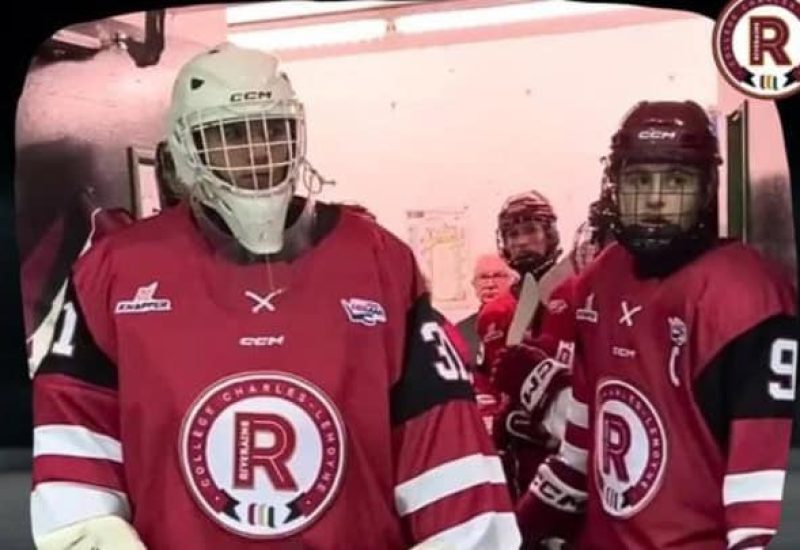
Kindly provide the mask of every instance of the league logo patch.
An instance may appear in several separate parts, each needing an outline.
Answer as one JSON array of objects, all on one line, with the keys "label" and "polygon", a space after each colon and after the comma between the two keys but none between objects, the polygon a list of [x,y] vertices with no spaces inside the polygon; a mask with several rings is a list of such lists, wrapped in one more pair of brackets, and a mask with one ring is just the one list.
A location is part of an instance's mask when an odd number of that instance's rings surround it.
[{"label": "league logo patch", "polygon": [[594,309],[593,304],[595,294],[591,292],[587,297],[583,307],[576,309],[576,320],[588,322],[596,324],[599,318],[597,310]]},{"label": "league logo patch", "polygon": [[171,311],[171,300],[155,298],[155,294],[158,288],[159,283],[156,281],[149,285],[138,288],[134,297],[132,300],[123,300],[116,303],[115,310],[115,314],[128,314],[143,313],[157,311]]},{"label": "league logo patch", "polygon": [[653,404],[638,390],[629,384],[618,380],[604,380],[599,386],[597,392],[597,414],[595,422],[596,451],[594,460],[595,478],[602,505],[607,513],[616,518],[629,518],[644,509],[660,489],[667,460],[667,439],[663,424]]},{"label": "league logo patch", "polygon": [[379,323],[385,323],[387,319],[384,309],[382,305],[374,301],[357,298],[351,298],[347,300],[342,298],[341,303],[346,313],[348,318],[351,322],[361,324],[370,327],[376,326]]},{"label": "league logo patch", "polygon": [[289,374],[268,371],[237,375],[216,382],[199,396],[185,416],[180,436],[180,460],[185,480],[196,502],[206,515],[229,532],[253,539],[281,539],[307,529],[326,511],[339,491],[344,472],[346,435],[343,422],[333,403],[320,389],[303,379]]}]

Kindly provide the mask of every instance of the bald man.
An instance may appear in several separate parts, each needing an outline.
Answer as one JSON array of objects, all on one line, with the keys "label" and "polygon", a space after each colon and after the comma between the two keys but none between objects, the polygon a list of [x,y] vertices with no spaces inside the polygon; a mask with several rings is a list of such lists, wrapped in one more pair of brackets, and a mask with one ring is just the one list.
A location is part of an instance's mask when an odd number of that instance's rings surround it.
[{"label": "bald man", "polygon": [[[517,277],[515,273],[498,254],[493,253],[479,255],[475,263],[472,284],[476,296],[480,303],[479,309],[485,304],[507,290]],[[469,347],[469,356],[474,366],[478,363],[479,347],[480,341],[477,334],[476,325],[478,311],[458,323],[457,327]]]}]

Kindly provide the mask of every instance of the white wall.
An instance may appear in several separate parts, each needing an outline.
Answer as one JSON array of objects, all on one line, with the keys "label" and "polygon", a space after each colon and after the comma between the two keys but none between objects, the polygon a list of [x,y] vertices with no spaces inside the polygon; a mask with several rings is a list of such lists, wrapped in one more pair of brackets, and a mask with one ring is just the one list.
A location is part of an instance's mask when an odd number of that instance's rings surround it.
[{"label": "white wall", "polygon": [[[405,213],[407,209],[469,207],[468,235],[471,258],[494,247],[495,217],[505,196],[533,187],[550,197],[559,216],[559,226],[566,249],[599,189],[601,173],[600,157],[605,154],[610,136],[627,110],[640,99],[694,99],[707,108],[717,105],[717,74],[709,45],[713,23],[700,18],[571,34],[537,36],[288,62],[287,69],[308,109],[310,159],[324,174],[337,180],[337,187],[325,190],[328,198],[358,200],[373,210],[384,225],[406,239]],[[445,312],[457,320],[468,310]]]}]

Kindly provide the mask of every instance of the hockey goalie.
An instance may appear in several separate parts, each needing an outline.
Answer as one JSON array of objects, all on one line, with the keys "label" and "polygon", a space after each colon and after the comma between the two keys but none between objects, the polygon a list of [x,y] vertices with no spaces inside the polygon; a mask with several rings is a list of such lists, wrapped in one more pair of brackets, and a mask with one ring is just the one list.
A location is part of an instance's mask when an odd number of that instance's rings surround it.
[{"label": "hockey goalie", "polygon": [[212,550],[313,548],[321,550],[351,548],[488,550],[519,547],[520,538],[500,463],[478,413],[470,378],[451,327],[434,309],[410,249],[366,214],[314,199],[321,183],[306,159],[305,110],[274,55],[224,44],[196,55],[177,74],[167,123],[169,152],[173,159],[180,203],[117,231],[92,246],[75,264],[66,288],[63,312],[55,330],[70,324],[69,334],[45,356],[34,377],[34,457],[31,508],[34,539],[38,550]]}]

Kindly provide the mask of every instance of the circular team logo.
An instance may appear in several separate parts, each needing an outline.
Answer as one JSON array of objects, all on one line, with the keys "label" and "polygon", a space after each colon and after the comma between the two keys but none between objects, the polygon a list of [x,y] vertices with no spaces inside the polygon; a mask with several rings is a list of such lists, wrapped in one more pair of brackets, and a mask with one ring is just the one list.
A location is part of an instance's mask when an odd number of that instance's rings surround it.
[{"label": "circular team logo", "polygon": [[274,372],[243,373],[218,381],[202,393],[185,416],[180,437],[180,458],[184,476],[196,501],[204,512],[226,530],[249,538],[270,539],[286,537],[310,526],[328,507],[337,493],[342,480],[345,460],[345,434],[344,425],[333,403],[319,388],[296,376]]},{"label": "circular team logo", "polygon": [[628,518],[642,510],[656,494],[662,481],[667,457],[667,442],[664,427],[652,403],[640,392],[629,384],[616,380],[602,382],[597,391],[597,413],[595,426],[596,448],[594,466],[599,495],[606,512],[615,517]]},{"label": "circular team logo", "polygon": [[715,25],[713,43],[715,60],[719,69],[730,84],[744,93],[753,97],[768,99],[777,99],[796,93],[800,88],[800,2],[796,0],[734,0],[725,7]]}]

